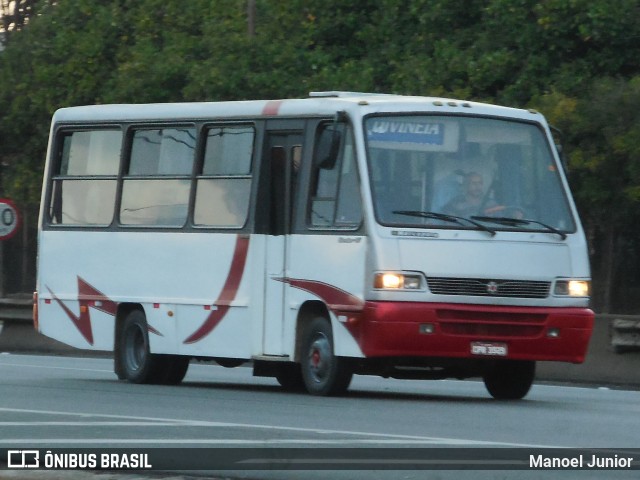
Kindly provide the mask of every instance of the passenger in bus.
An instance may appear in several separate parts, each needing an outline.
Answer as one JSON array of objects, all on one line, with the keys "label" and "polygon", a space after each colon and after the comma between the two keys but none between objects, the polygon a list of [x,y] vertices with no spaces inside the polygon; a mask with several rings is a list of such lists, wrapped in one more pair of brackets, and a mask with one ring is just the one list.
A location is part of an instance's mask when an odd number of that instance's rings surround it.
[{"label": "passenger in bus", "polygon": [[464,193],[450,201],[444,208],[444,213],[464,217],[469,217],[473,215],[482,215],[496,205],[493,200],[486,198],[484,187],[484,183],[483,176],[477,172],[470,172],[465,175],[464,182]]}]

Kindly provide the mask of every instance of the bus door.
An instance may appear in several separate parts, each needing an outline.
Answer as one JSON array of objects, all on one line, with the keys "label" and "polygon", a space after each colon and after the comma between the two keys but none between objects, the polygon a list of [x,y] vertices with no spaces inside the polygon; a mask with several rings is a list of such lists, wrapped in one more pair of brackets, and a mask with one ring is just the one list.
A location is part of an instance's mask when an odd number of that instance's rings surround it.
[{"label": "bus door", "polygon": [[267,193],[264,198],[268,204],[266,228],[267,232],[265,254],[265,294],[262,350],[264,355],[285,355],[283,339],[284,331],[284,319],[288,312],[286,295],[288,286],[281,280],[286,277],[287,265],[287,251],[289,243],[289,234],[291,230],[292,204],[295,182],[302,155],[303,135],[302,130],[269,130],[270,126],[268,122],[265,143],[264,164],[268,174],[268,180],[263,176]]}]

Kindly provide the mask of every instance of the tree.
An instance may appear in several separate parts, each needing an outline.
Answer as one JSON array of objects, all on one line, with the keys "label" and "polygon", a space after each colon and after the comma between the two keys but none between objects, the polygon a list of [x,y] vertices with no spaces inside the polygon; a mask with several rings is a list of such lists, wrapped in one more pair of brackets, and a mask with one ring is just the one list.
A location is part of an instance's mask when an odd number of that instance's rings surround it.
[{"label": "tree", "polygon": [[630,283],[639,284],[640,277],[637,268],[629,269],[628,264],[636,265],[640,248],[640,139],[640,75],[627,80],[619,78],[602,78],[593,80],[588,95],[580,99],[568,97],[556,91],[545,95],[532,102],[548,115],[550,121],[566,132],[566,145],[569,151],[571,182],[590,241],[597,295],[596,302],[601,311],[610,312],[614,305],[630,304],[624,297]]}]

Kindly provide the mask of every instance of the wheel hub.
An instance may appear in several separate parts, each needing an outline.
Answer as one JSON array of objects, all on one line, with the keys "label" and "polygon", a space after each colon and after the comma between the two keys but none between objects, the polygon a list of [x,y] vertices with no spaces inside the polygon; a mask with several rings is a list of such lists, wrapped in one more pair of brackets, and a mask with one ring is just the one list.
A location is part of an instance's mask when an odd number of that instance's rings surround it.
[{"label": "wheel hub", "polygon": [[323,382],[327,377],[329,375],[331,354],[331,348],[329,340],[324,334],[320,334],[312,343],[309,350],[309,362],[310,370],[313,380],[318,383]]}]

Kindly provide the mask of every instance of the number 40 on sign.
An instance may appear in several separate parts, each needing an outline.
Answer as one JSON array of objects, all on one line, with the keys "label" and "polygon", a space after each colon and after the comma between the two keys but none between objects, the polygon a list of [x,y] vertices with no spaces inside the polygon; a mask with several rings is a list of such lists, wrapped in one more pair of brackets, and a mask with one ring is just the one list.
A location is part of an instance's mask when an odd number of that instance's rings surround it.
[{"label": "number 40 on sign", "polygon": [[11,200],[0,198],[0,241],[9,239],[16,233],[20,225],[20,215],[15,205]]}]

